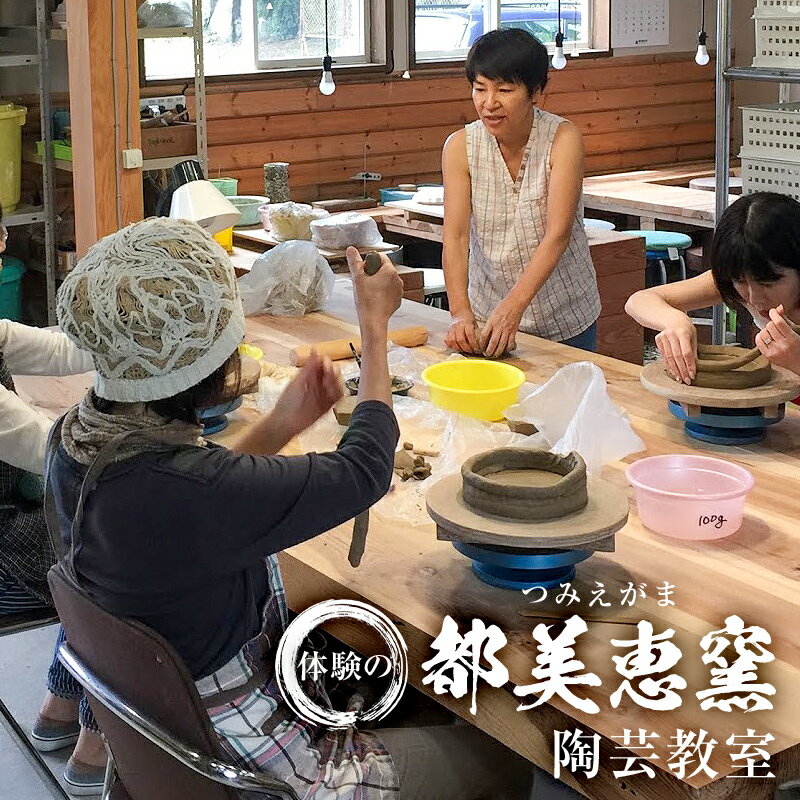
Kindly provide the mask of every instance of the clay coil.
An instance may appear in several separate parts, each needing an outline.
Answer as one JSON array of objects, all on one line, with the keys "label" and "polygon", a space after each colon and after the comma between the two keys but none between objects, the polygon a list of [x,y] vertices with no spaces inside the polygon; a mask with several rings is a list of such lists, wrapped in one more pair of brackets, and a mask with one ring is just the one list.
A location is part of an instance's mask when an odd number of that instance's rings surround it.
[{"label": "clay coil", "polygon": [[[502,448],[475,455],[462,465],[462,493],[465,504],[479,512],[519,520],[553,520],[578,512],[585,508],[588,502],[586,464],[578,453],[561,456],[542,450],[523,448]],[[524,471],[552,472],[562,477],[550,486],[535,486],[512,482],[500,483],[486,478],[497,473]]]},{"label": "clay coil", "polygon": [[772,377],[772,367],[768,360],[757,350],[748,350],[735,346],[711,345],[699,345],[698,350],[698,358],[696,364],[696,375],[690,385],[703,388],[739,390],[757,387],[768,383]]}]

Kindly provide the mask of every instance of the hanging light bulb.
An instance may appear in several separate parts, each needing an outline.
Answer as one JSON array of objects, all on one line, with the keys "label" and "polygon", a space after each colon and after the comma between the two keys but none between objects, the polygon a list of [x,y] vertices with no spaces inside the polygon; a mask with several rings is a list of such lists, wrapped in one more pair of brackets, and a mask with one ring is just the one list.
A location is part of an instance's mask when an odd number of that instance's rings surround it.
[{"label": "hanging light bulb", "polygon": [[562,29],[561,12],[561,0],[558,1],[558,31],[555,38],[555,50],[552,59],[552,67],[559,70],[564,69],[567,63],[563,48],[564,36]]},{"label": "hanging light bulb", "polygon": [[701,31],[698,38],[698,46],[695,57],[695,60],[698,65],[703,66],[709,63],[710,57],[708,53],[706,44],[707,34],[703,31]]},{"label": "hanging light bulb", "polygon": [[331,69],[332,59],[328,54],[323,59],[323,67],[322,76],[319,85],[320,92],[324,95],[332,95],[335,91],[336,87],[333,78]]},{"label": "hanging light bulb", "polygon": [[560,70],[565,68],[567,64],[567,60],[564,53],[563,44],[564,35],[559,31],[556,36],[555,41],[555,50],[552,59],[552,67],[555,69]]},{"label": "hanging light bulb", "polygon": [[709,63],[710,58],[707,49],[707,34],[705,30],[705,0],[701,0],[701,21],[700,30],[698,34],[698,45],[695,57],[695,60],[698,65],[703,66]]},{"label": "hanging light bulb", "polygon": [[319,86],[319,90],[324,96],[332,95],[335,91],[335,84],[333,78],[331,69],[333,61],[329,51],[328,11],[328,0],[325,0],[324,6],[325,20],[325,55],[323,59],[322,74]]}]

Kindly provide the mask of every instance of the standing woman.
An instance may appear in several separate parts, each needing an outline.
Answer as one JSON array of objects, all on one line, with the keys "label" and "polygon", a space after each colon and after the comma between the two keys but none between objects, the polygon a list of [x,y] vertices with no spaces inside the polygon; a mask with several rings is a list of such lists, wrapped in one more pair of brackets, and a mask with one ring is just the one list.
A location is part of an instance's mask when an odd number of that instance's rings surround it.
[{"label": "standing woman", "polygon": [[536,105],[548,80],[548,54],[543,44],[519,28],[490,31],[475,42],[467,58],[466,71],[479,119],[448,137],[443,154],[445,205],[443,263],[452,323],[444,341],[450,349],[496,357],[514,349],[517,330],[587,350],[596,349],[596,321],[601,308],[595,273],[582,220],[583,145],[580,133],[569,121],[539,109]]}]

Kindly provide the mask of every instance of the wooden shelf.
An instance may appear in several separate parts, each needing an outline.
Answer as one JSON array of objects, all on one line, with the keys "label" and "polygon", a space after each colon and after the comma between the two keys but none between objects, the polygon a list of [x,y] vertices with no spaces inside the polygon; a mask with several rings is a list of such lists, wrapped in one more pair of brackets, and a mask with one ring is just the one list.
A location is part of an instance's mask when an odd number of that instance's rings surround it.
[{"label": "wooden shelf", "polygon": [[[72,173],[73,171],[73,163],[74,162],[55,158],[53,162],[55,169]],[[24,153],[23,154],[23,161],[40,165],[42,165],[43,159],[38,153],[29,151]]]}]

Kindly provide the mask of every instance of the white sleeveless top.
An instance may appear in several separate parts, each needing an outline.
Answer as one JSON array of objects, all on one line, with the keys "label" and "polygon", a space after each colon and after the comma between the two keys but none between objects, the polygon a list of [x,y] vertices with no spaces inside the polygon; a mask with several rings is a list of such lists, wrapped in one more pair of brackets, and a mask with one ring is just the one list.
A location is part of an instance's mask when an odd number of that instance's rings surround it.
[{"label": "white sleeveless top", "polygon": [[[512,180],[496,140],[480,120],[465,126],[468,164],[470,175],[472,208],[469,257],[469,299],[476,318],[484,322],[499,302],[506,296],[518,280],[545,233],[550,166],[550,151],[557,128],[565,119],[535,108],[533,124],[516,182]],[[523,314],[519,330],[552,340],[562,341],[584,332],[599,316],[601,305],[587,237],[583,227],[583,205],[581,200],[577,208],[569,244],[556,267]]]}]

